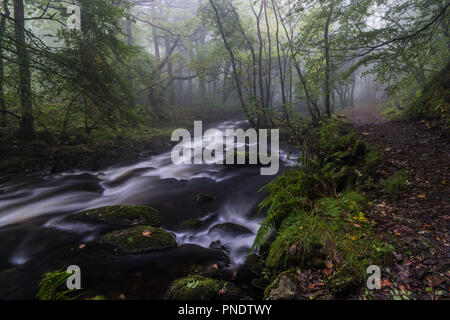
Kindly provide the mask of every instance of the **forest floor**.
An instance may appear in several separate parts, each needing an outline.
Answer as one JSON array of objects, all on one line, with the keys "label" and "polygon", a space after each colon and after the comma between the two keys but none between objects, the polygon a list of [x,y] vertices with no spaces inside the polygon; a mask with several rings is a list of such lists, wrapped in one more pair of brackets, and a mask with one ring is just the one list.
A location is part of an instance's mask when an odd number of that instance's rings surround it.
[{"label": "forest floor", "polygon": [[380,238],[388,238],[392,240],[396,249],[394,266],[382,275],[382,289],[369,294],[371,299],[448,299],[450,280],[450,241],[449,237],[450,207],[450,140],[447,134],[431,123],[425,121],[413,123],[390,121],[379,114],[376,105],[372,104],[349,109],[343,112],[350,120],[356,129],[370,145],[377,147],[384,157],[385,166],[381,173],[385,178],[402,169],[407,169],[409,176],[406,188],[402,194],[388,194],[382,191],[375,191],[373,204],[368,215],[376,224],[376,231]]}]

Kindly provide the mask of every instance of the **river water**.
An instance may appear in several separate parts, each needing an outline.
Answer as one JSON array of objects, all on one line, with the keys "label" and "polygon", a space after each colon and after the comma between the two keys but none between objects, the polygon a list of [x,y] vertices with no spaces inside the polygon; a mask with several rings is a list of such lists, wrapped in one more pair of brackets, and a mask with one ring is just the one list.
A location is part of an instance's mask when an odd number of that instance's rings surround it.
[{"label": "river water", "polygon": [[[275,177],[260,175],[260,167],[226,167],[220,164],[210,165],[174,165],[171,160],[171,151],[142,159],[133,163],[122,163],[97,172],[76,170],[42,177],[27,175],[0,179],[0,299],[34,298],[40,278],[44,273],[70,265],[79,265],[82,271],[82,286],[92,294],[101,293],[110,298],[124,297],[138,299],[159,299],[163,297],[169,283],[197,266],[216,264],[223,268],[233,269],[242,264],[255,236],[262,217],[256,214],[258,205],[265,195],[257,191]],[[152,206],[161,212],[165,229],[175,234],[179,247],[175,249],[134,255],[115,254],[96,244],[96,240],[106,231],[101,225],[66,221],[66,216],[88,209],[115,204]],[[211,226],[229,222],[247,227],[253,233],[240,236],[223,233],[208,233]],[[280,150],[280,173],[295,165],[296,154],[286,146]],[[208,221],[204,229],[188,232],[182,230],[181,223],[191,217]],[[244,121],[228,121],[213,126],[223,132],[227,129],[246,126]],[[198,203],[195,198],[199,192],[214,195],[218,199],[207,203]],[[209,249],[211,243],[218,240],[225,250]],[[195,140],[187,145],[193,149],[202,140]],[[206,141],[213,137],[204,136]]]}]

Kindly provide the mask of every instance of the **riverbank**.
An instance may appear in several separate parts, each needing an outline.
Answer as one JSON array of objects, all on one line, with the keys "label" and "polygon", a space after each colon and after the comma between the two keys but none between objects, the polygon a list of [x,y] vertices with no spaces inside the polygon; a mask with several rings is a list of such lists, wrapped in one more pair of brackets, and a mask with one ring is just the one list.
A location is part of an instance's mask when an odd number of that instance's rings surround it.
[{"label": "riverbank", "polygon": [[72,169],[93,170],[98,170],[120,162],[137,160],[141,157],[158,154],[169,149],[171,145],[170,136],[172,129],[167,127],[167,129],[155,130],[139,136],[113,137],[110,139],[94,139],[83,143],[61,144],[49,143],[42,140],[35,140],[29,141],[19,140],[15,140],[12,135],[4,134],[0,135],[0,152],[2,156],[0,160],[0,171],[2,175],[29,174],[35,174],[42,175],[51,174]]}]

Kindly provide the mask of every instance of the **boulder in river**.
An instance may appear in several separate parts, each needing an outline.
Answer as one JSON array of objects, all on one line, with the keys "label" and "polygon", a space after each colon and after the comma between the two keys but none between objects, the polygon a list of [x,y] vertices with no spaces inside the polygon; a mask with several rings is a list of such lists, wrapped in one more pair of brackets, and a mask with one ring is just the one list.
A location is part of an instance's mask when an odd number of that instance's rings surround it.
[{"label": "boulder in river", "polygon": [[205,203],[210,202],[216,200],[216,196],[208,194],[202,193],[200,193],[196,195],[195,199],[197,203]]},{"label": "boulder in river", "polygon": [[218,240],[211,242],[211,243],[209,247],[210,249],[214,249],[219,250],[228,251],[226,247],[223,245],[222,245],[220,240]]},{"label": "boulder in river", "polygon": [[232,223],[224,223],[222,224],[218,224],[214,226],[209,230],[208,234],[217,233],[223,233],[236,236],[241,235],[251,234],[253,233],[249,229],[244,226],[238,224]]},{"label": "boulder in river", "polygon": [[206,222],[199,219],[194,218],[184,221],[181,225],[182,229],[187,230],[198,230],[203,228],[206,224]]},{"label": "boulder in river", "polygon": [[122,230],[117,230],[104,235],[100,240],[100,242],[120,249],[128,253],[137,253],[155,250],[174,248],[178,246],[174,236],[170,233],[160,228],[156,228],[151,226],[140,226]]},{"label": "boulder in river", "polygon": [[166,296],[167,300],[240,300],[244,295],[242,291],[228,282],[210,278],[199,275],[192,275],[175,280],[170,286]]},{"label": "boulder in river", "polygon": [[146,206],[131,206],[119,205],[117,206],[110,206],[87,210],[70,217],[69,219],[79,220],[80,221],[99,222],[103,222],[123,227],[129,227],[141,225],[156,227],[160,227],[162,222],[161,215],[156,209]]}]

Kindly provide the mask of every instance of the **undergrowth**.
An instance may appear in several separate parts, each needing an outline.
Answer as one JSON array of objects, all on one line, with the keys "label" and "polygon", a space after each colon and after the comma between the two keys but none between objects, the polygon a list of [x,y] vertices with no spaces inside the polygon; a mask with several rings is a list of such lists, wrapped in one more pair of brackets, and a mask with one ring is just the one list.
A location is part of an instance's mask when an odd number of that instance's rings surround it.
[{"label": "undergrowth", "polygon": [[369,148],[362,140],[343,123],[336,120],[330,120],[311,125],[310,135],[305,145],[306,154],[301,161],[301,165],[280,176],[262,189],[268,195],[260,205],[261,211],[265,211],[266,216],[259,230],[252,249],[256,253],[261,247],[266,246],[272,232],[276,232],[276,238],[270,245],[265,261],[265,274],[271,281],[283,271],[292,268],[312,269],[325,268],[332,265],[334,270],[326,280],[332,288],[343,278],[349,279],[348,283],[356,286],[362,284],[365,278],[367,267],[371,265],[383,265],[391,260],[393,247],[377,239],[372,230],[372,224],[367,218],[364,212],[369,202],[362,191],[368,178],[372,178],[383,158],[378,152]]}]

